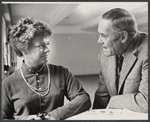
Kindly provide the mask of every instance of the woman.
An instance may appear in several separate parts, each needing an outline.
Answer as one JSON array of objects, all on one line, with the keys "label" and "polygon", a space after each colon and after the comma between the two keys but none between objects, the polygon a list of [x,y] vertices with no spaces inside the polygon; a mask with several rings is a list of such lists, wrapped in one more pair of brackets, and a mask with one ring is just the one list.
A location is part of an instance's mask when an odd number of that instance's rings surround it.
[{"label": "woman", "polygon": [[[19,57],[23,57],[22,67],[16,71],[2,82],[2,119],[8,119],[31,120],[62,120],[87,110],[91,107],[91,102],[88,93],[84,90],[79,82],[75,78],[68,69],[61,66],[52,65],[47,63],[48,53],[50,52],[49,47],[49,42],[52,35],[52,31],[48,24],[40,20],[33,18],[27,17],[21,19],[16,25],[10,28],[9,35],[10,41],[14,50]],[[64,99],[65,95],[70,102],[64,105]]]}]

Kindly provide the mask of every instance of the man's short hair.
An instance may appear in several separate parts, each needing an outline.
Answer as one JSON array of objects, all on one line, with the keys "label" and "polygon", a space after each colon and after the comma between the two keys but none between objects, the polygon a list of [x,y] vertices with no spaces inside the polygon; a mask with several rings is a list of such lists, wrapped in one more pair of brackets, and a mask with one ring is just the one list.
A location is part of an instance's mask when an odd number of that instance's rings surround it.
[{"label": "man's short hair", "polygon": [[103,14],[102,17],[104,19],[111,20],[112,22],[112,27],[114,31],[127,31],[130,36],[135,34],[137,31],[137,24],[135,19],[132,14],[127,11],[127,10],[120,8],[115,8],[113,9],[112,9]]}]

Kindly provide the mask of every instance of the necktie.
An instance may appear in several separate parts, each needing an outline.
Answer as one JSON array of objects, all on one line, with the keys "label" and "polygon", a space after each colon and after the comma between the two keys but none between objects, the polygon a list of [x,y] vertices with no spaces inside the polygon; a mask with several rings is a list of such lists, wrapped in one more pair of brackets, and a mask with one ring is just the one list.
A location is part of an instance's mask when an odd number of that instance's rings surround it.
[{"label": "necktie", "polygon": [[122,68],[123,58],[122,54],[121,56],[118,56],[118,74],[119,72],[119,75]]},{"label": "necktie", "polygon": [[123,60],[123,56],[121,55],[119,56],[117,56],[117,74],[116,85],[118,91],[119,82],[120,74],[120,73],[122,66]]}]

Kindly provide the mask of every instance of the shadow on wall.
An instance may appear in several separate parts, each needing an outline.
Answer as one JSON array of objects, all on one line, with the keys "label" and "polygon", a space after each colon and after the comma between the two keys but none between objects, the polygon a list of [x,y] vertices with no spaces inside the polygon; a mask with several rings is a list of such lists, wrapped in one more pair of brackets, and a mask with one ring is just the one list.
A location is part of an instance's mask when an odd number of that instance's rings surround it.
[{"label": "shadow on wall", "polygon": [[[91,99],[92,105],[93,105],[94,98],[94,94],[98,87],[99,77],[99,75],[97,74],[93,74],[95,75],[83,75],[75,76],[80,83],[81,83],[83,87],[89,94]],[[67,103],[67,101],[65,98],[65,103]]]}]

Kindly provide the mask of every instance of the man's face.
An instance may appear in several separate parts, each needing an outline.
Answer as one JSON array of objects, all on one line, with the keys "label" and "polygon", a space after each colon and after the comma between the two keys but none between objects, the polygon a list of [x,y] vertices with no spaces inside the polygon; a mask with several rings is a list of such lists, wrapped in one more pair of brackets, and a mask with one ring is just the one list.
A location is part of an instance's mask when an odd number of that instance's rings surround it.
[{"label": "man's face", "polygon": [[110,20],[102,19],[101,17],[98,27],[99,37],[98,43],[102,44],[103,52],[106,56],[110,56],[117,55],[121,54],[123,51],[123,43],[122,45],[121,40],[122,38],[121,33],[117,32],[112,29],[112,22]]},{"label": "man's face", "polygon": [[30,60],[30,62],[34,62],[32,63],[39,65],[47,62],[48,60],[48,54],[50,50],[49,49],[49,40],[48,36],[47,38],[43,35],[36,35],[29,44],[28,52],[25,54],[28,60]]}]

